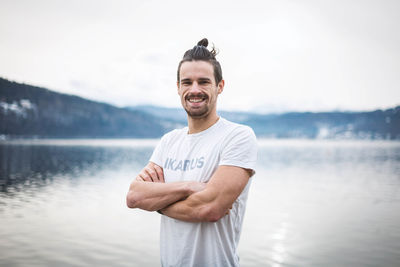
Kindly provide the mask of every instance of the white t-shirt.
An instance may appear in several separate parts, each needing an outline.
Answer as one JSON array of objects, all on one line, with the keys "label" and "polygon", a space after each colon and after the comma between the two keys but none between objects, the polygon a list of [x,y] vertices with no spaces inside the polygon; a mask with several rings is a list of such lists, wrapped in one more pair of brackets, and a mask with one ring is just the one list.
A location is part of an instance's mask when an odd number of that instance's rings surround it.
[{"label": "white t-shirt", "polygon": [[[188,134],[188,128],[174,130],[164,135],[152,154],[150,161],[163,167],[165,182],[186,181],[192,181],[207,182],[220,165],[230,165],[254,170],[257,157],[257,146],[255,134],[250,127],[234,123],[221,118],[213,126],[199,133],[193,134]],[[215,267],[224,266],[239,266],[239,258],[236,251],[240,235],[251,178],[244,190],[234,203],[229,213],[216,222],[204,222],[196,223],[180,221],[163,215],[161,221],[160,244],[161,260],[162,266],[180,266],[184,267],[193,266],[204,267],[211,266]]]}]

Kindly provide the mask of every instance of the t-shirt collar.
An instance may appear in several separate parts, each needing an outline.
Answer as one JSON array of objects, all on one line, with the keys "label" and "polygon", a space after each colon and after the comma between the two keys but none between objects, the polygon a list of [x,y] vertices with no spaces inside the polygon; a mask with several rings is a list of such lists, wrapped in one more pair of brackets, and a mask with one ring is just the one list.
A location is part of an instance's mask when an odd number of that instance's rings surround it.
[{"label": "t-shirt collar", "polygon": [[200,132],[191,134],[188,133],[189,130],[187,126],[186,129],[186,136],[190,138],[195,138],[206,134],[213,131],[217,128],[218,128],[220,124],[221,124],[224,119],[220,116],[219,116],[218,120],[211,126],[208,128]]}]

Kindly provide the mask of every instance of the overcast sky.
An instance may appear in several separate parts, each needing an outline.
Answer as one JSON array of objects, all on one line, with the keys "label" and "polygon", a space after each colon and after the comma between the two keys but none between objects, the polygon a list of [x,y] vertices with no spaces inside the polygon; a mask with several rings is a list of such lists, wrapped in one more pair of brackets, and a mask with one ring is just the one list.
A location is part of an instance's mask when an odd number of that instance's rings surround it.
[{"label": "overcast sky", "polygon": [[336,110],[367,110],[392,107],[400,103],[400,1],[378,0],[374,1],[366,0],[324,1],[320,0],[230,1],[173,1],[97,0],[93,1],[79,0],[0,0],[0,77],[47,88],[121,106],[144,104],[152,104],[173,107],[181,106],[176,91],[176,67],[184,52],[194,46],[201,38],[206,37],[221,51],[217,58],[221,63],[226,84],[225,89],[219,99],[219,109],[231,110],[284,111],[290,110],[309,111]]}]

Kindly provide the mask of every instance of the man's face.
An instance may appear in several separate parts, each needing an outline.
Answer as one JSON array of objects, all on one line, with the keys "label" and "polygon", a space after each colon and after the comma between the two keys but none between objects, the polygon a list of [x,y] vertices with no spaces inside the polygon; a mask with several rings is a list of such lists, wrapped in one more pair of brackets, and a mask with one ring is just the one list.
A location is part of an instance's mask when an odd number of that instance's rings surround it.
[{"label": "man's face", "polygon": [[182,106],[190,117],[195,118],[204,118],[213,112],[216,112],[216,106],[217,96],[222,92],[224,85],[223,79],[217,86],[214,76],[214,72],[212,64],[205,61],[189,61],[182,63],[180,70],[180,80],[177,84],[178,88],[178,94],[180,95]]}]

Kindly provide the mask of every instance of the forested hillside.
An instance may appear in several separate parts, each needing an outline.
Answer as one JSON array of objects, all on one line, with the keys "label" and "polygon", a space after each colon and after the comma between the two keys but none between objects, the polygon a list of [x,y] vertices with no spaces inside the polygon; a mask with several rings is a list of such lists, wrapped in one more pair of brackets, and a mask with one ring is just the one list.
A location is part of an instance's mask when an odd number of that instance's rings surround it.
[{"label": "forested hillside", "polygon": [[[154,138],[159,137],[169,130],[186,125],[186,115],[182,108],[169,108],[153,106],[138,106],[126,108],[119,108],[108,104],[92,101],[76,96],[58,93],[42,88],[13,82],[0,78],[0,138],[9,138],[17,137],[60,138]],[[251,126],[258,137],[279,138],[308,138],[337,139],[381,139],[400,140],[400,106],[390,109],[365,112],[294,112],[279,114],[260,114],[248,112],[237,112],[219,111],[220,115],[230,120]]]},{"label": "forested hillside", "polygon": [[150,114],[138,111],[134,111],[123,108],[118,108],[108,104],[87,100],[76,96],[58,93],[46,89],[13,82],[0,78],[0,134],[8,136],[33,137],[31,136],[42,137],[74,138],[91,137],[158,137],[168,129],[159,120]]}]

